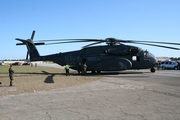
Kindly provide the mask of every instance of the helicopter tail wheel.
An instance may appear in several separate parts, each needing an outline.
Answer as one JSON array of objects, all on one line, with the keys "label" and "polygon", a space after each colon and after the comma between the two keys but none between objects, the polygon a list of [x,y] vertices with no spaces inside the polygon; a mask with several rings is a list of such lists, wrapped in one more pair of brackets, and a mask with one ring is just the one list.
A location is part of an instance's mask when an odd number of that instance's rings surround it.
[{"label": "helicopter tail wheel", "polygon": [[155,72],[155,68],[151,68],[150,70],[153,74]]}]

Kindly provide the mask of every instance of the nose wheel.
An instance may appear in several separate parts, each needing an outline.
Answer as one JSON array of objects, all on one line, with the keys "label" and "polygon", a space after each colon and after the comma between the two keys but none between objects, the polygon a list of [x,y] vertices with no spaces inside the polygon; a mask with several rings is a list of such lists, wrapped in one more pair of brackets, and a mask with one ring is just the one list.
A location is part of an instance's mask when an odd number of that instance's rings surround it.
[{"label": "nose wheel", "polygon": [[150,71],[153,73],[156,71],[155,68],[151,68]]}]

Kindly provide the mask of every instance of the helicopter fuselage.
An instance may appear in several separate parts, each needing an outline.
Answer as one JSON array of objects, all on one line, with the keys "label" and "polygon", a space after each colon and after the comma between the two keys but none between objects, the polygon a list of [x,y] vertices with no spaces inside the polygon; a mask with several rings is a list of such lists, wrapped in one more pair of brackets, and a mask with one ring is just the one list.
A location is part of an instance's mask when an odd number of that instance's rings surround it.
[{"label": "helicopter fuselage", "polygon": [[78,68],[79,63],[83,64],[86,63],[88,67],[87,66],[87,71],[118,71],[130,69],[145,69],[154,67],[154,66],[157,62],[155,58],[152,54],[147,51],[145,51],[138,47],[119,44],[121,45],[113,45],[97,46],[84,48],[80,50],[70,52],[60,53],[45,56],[41,56],[37,58],[32,58],[31,61],[35,61],[39,60],[46,61],[48,60],[63,66],[68,63],[72,69],[77,70]]}]

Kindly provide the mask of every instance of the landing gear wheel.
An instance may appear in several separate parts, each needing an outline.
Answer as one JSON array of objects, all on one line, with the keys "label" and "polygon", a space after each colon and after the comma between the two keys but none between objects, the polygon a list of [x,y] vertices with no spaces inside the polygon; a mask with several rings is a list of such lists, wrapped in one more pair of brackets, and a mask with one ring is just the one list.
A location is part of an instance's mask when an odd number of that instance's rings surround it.
[{"label": "landing gear wheel", "polygon": [[102,71],[97,71],[98,74],[102,73],[100,72]]},{"label": "landing gear wheel", "polygon": [[153,74],[156,70],[154,68],[151,68],[150,70]]}]

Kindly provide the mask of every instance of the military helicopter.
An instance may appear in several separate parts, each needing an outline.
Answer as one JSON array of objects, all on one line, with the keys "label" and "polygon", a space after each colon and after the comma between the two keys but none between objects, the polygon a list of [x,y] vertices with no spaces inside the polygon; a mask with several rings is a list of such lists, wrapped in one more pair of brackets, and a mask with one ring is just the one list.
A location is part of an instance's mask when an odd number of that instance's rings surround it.
[{"label": "military helicopter", "polygon": [[[180,45],[180,43],[159,42],[149,41],[122,40],[114,38],[98,39],[68,39],[46,40],[40,40],[36,42],[32,40],[34,39],[35,31],[33,31],[30,39],[24,39],[16,38],[16,40],[20,41],[23,43],[18,43],[15,45],[26,45],[28,50],[27,53],[26,60],[28,60],[29,55],[30,57],[30,61],[52,61],[62,66],[63,66],[68,63],[69,64],[71,69],[77,70],[78,68],[78,64],[81,63],[83,64],[86,63],[88,67],[87,66],[87,71],[91,71],[93,73],[99,73],[102,71],[119,71],[131,69],[150,69],[151,72],[155,72],[155,68],[154,68],[157,64],[158,63],[154,55],[149,52],[149,51],[141,49],[140,47],[133,46],[122,44],[123,43],[131,43],[138,44],[147,45],[165,48],[177,50],[180,50],[179,48],[172,47],[159,45],[157,44],[163,44]],[[54,44],[73,43],[78,43],[80,42],[94,42],[92,43],[87,45],[82,48],[82,49],[74,51],[67,52],[41,56],[40,55],[36,47],[36,45],[50,45]],[[107,45],[96,46],[92,46],[101,43],[106,43]],[[50,43],[47,42],[52,42]]]}]

